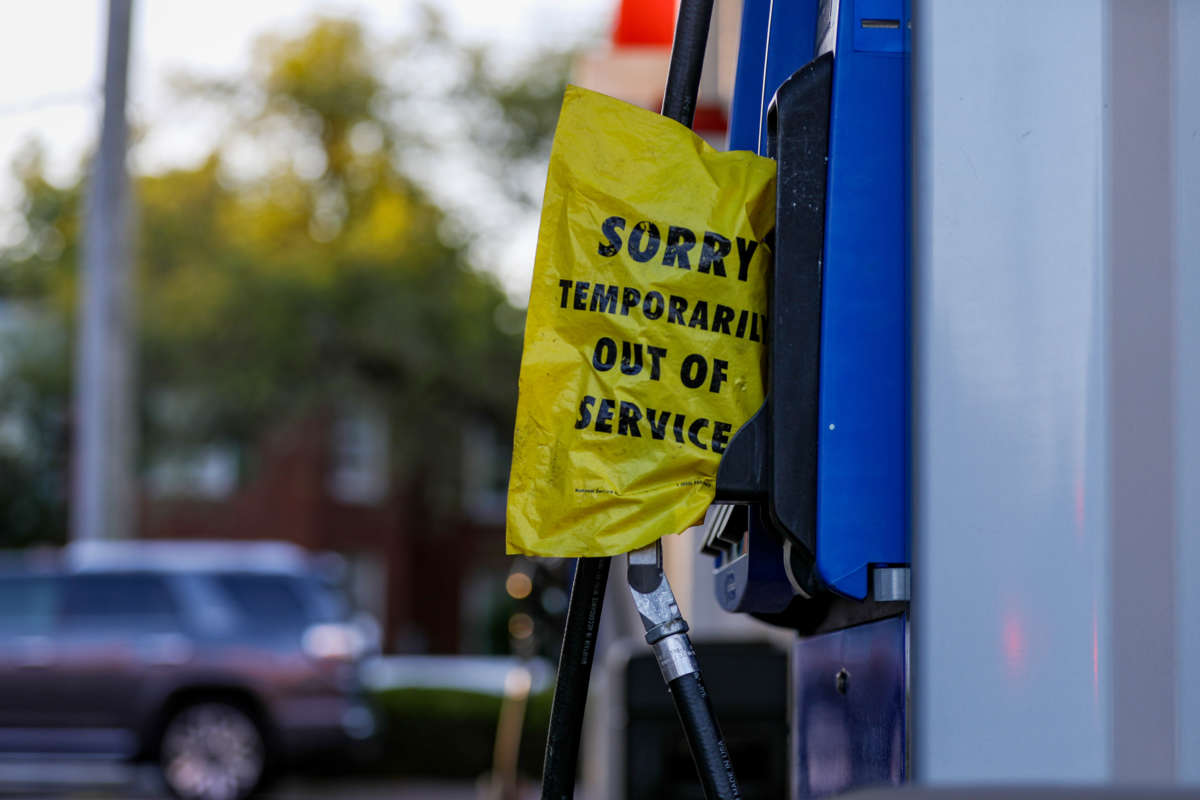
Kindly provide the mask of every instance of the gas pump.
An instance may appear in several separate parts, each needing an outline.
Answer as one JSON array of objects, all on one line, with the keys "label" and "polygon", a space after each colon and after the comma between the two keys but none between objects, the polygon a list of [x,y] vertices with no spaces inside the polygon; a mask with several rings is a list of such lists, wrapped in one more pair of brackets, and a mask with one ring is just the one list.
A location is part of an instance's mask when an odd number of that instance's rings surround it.
[{"label": "gas pump", "polygon": [[[769,364],[766,403],[730,440],[716,476],[716,503],[707,518],[703,551],[714,558],[714,589],[721,607],[799,631],[793,654],[793,798],[807,797],[870,783],[902,781],[906,773],[906,710],[909,547],[908,512],[908,75],[910,26],[907,0],[745,0],[729,148],[752,150],[777,160],[776,228],[768,245],[774,254],[767,335]],[[660,541],[628,553],[628,583],[663,677],[669,687],[707,798],[741,796],[683,621],[663,575]],[[573,585],[547,746],[542,797],[572,797],[582,715],[609,565],[608,558],[580,558]],[[682,2],[662,113],[690,124],[712,0]]]},{"label": "gas pump", "polygon": [[[807,3],[813,16],[806,27],[793,7],[791,18],[769,14],[766,30],[755,30],[756,2],[747,2],[730,147],[754,146],[779,162],[777,222],[770,326],[769,398],[761,411],[733,438],[718,475],[718,501],[734,505],[711,518],[704,550],[716,559],[716,596],[726,610],[752,613],[801,627],[813,621],[809,600],[824,594],[865,603],[902,601],[908,563],[908,156],[906,80],[908,20],[904,2],[827,1]],[[815,58],[801,64],[775,87],[769,86],[780,59],[802,57],[796,39],[815,41]],[[756,143],[742,138],[761,129],[764,135]],[[745,96],[768,98],[764,104],[750,105]]]},{"label": "gas pump", "polygon": [[[1200,26],[1196,5],[1173,2],[1018,3],[998,8],[940,0],[918,3],[917,168],[910,178],[910,14],[904,0],[745,0],[729,148],[771,153],[779,163],[767,403],[733,438],[720,467],[703,549],[714,558],[713,589],[722,607],[797,630],[790,666],[792,800],[910,779],[910,497],[918,498],[919,571],[919,796],[1194,796],[1200,770],[1197,608],[1197,469],[1196,234],[1199,103],[1193,42]],[[910,180],[918,188],[916,280],[910,285]],[[918,411],[910,426],[910,380]],[[921,313],[910,323],[909,296]]]},{"label": "gas pump", "polygon": [[713,587],[720,606],[799,631],[792,655],[792,797],[801,798],[873,783],[902,781],[907,773],[907,659],[909,579],[909,154],[908,84],[911,20],[907,0],[828,0],[784,3],[745,0],[729,149],[753,149],[778,161],[778,193],[769,333],[768,395],[763,407],[732,439],[717,476],[717,504],[706,520],[702,550],[714,559]]}]

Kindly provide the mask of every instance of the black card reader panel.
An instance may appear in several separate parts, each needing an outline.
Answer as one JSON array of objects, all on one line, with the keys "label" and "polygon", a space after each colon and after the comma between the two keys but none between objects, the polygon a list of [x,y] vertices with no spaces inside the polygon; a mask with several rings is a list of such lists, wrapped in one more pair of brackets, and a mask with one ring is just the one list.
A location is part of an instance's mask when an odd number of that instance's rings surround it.
[{"label": "black card reader panel", "polygon": [[834,58],[828,52],[801,68],[779,87],[768,113],[769,154],[778,161],[777,218],[774,240],[774,267],[770,297],[768,402],[732,439],[717,475],[717,502],[764,502],[775,526],[811,555],[815,552],[822,279],[830,109]]}]

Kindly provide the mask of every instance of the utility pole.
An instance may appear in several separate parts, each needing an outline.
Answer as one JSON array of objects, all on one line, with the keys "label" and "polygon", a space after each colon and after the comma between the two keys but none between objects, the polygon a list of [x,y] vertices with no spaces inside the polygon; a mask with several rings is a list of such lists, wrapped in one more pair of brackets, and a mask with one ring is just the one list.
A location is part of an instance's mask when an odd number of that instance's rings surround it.
[{"label": "utility pole", "polygon": [[127,136],[126,103],[132,0],[109,0],[103,112],[100,140],[88,189],[82,271],[81,319],[77,336],[75,382],[76,440],[72,494],[71,537],[75,540],[126,538],[132,535],[134,502],[132,466],[133,442],[130,246],[130,196],[126,162]]}]

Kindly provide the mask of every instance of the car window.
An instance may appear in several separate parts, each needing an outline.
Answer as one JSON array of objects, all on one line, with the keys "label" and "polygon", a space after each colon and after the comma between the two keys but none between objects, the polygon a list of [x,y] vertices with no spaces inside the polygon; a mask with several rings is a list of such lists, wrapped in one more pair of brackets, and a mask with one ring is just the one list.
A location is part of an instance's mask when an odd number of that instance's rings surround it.
[{"label": "car window", "polygon": [[312,616],[315,622],[328,622],[343,621],[348,618],[350,611],[346,598],[343,593],[333,586],[315,578],[310,578],[301,582],[308,598]]},{"label": "car window", "polygon": [[108,574],[80,574],[67,576],[63,589],[61,624],[66,628],[97,630],[112,630],[153,631],[172,630],[179,627],[177,604],[163,578],[157,575],[134,573],[112,573]]},{"label": "car window", "polygon": [[54,577],[22,575],[18,576],[0,576],[0,635],[42,635],[50,633],[53,624],[57,602],[56,584]]},{"label": "car window", "polygon": [[291,576],[247,573],[228,573],[214,576],[214,580],[229,599],[239,616],[239,627],[244,630],[265,633],[274,631],[292,633],[304,629],[312,620],[296,579]]}]

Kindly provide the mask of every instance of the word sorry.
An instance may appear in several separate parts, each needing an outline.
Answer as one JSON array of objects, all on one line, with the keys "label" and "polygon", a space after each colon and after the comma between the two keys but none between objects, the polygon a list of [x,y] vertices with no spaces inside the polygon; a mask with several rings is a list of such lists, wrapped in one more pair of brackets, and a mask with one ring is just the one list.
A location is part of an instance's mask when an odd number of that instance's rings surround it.
[{"label": "word sorry", "polygon": [[[637,222],[629,233],[627,241],[623,241],[621,234],[626,226],[626,220],[619,216],[610,216],[601,224],[601,232],[606,240],[598,245],[599,256],[614,257],[625,247],[633,261],[644,263],[651,261],[661,252],[661,265],[691,270],[690,254],[697,244],[696,234],[684,226],[668,225],[665,240],[661,237],[659,225],[647,220]],[[725,259],[732,253],[733,243],[730,239],[715,232],[704,231],[696,264],[697,272],[726,278]],[[748,278],[750,261],[761,242],[735,237],[738,259],[737,279],[745,282]]]}]

